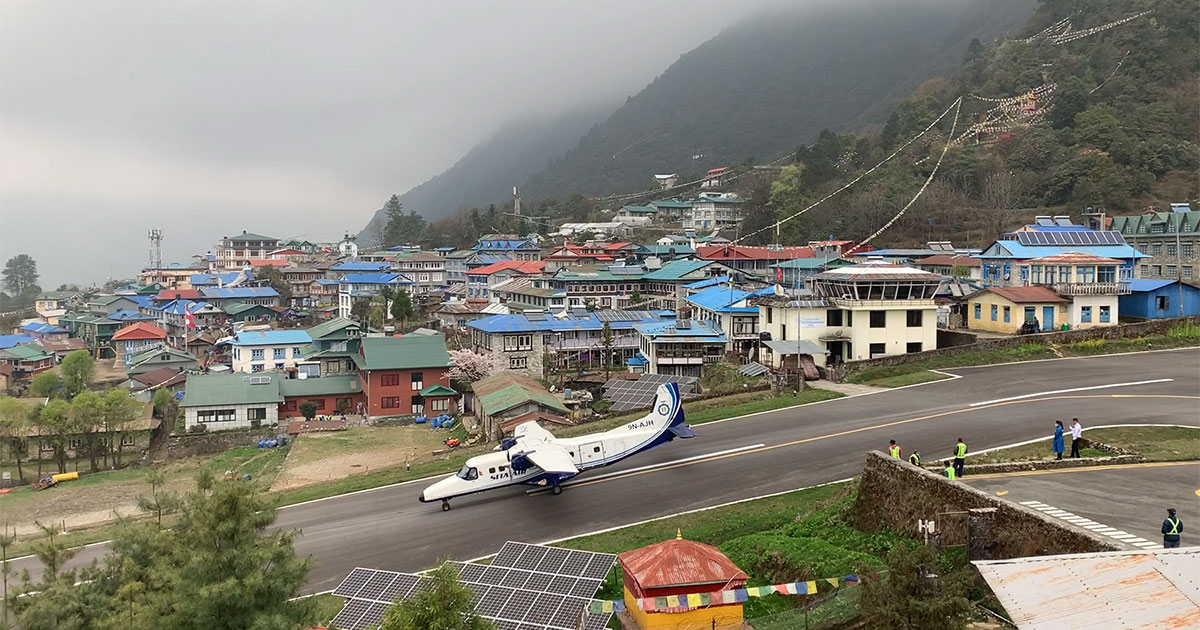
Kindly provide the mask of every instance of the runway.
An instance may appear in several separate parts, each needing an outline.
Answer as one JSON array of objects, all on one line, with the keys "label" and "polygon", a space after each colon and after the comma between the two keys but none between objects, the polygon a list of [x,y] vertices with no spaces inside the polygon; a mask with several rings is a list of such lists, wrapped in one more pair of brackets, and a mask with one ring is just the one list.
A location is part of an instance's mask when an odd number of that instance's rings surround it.
[{"label": "runway", "polygon": [[[513,488],[456,499],[451,510],[443,513],[438,504],[421,504],[416,499],[428,481],[409,483],[291,506],[279,510],[278,527],[301,529],[296,552],[315,557],[307,592],[330,590],[355,566],[405,571],[422,570],[444,558],[469,559],[494,553],[506,540],[537,542],[572,536],[689,510],[851,477],[860,471],[866,450],[882,449],[894,438],[908,453],[916,447],[927,461],[950,456],[957,436],[962,436],[972,450],[991,448],[1049,434],[1056,419],[1080,418],[1087,426],[1124,423],[1167,423],[1200,426],[1200,349],[1046,361],[944,370],[961,378],[699,425],[696,439],[676,441],[593,474],[582,475],[559,496]],[[88,562],[106,552],[104,544],[86,548],[73,563]],[[15,569],[36,571],[36,561],[20,560]],[[1104,507],[1086,506],[1100,513]]]}]

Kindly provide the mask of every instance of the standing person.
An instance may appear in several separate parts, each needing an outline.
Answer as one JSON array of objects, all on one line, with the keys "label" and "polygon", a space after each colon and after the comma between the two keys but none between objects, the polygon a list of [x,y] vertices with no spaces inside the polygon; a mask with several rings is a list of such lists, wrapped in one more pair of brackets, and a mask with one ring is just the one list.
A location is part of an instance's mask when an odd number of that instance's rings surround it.
[{"label": "standing person", "polygon": [[953,464],[955,472],[958,477],[962,477],[964,473],[965,456],[967,452],[967,447],[962,437],[958,437],[955,449],[954,463]]},{"label": "standing person", "polygon": [[1168,518],[1163,521],[1161,531],[1163,535],[1163,548],[1178,548],[1180,545],[1180,535],[1184,529],[1181,521],[1176,515],[1176,511],[1173,507],[1168,509]]},{"label": "standing person", "polygon": [[956,478],[955,470],[952,466],[950,460],[945,460],[943,463],[944,467],[943,476],[951,480],[955,480]]},{"label": "standing person", "polygon": [[1064,429],[1062,421],[1055,421],[1055,431],[1052,444],[1052,449],[1056,454],[1056,459],[1061,461],[1064,450]]},{"label": "standing person", "polygon": [[914,465],[919,467],[921,462],[919,451],[914,451],[908,458],[910,464]]},{"label": "standing person", "polygon": [[901,448],[897,445],[895,439],[889,441],[888,454],[892,457],[897,459],[901,459]]},{"label": "standing person", "polygon": [[1078,418],[1073,418],[1072,421],[1071,433],[1072,437],[1072,445],[1070,457],[1075,458],[1080,458],[1080,444],[1082,436],[1082,428],[1079,422]]}]

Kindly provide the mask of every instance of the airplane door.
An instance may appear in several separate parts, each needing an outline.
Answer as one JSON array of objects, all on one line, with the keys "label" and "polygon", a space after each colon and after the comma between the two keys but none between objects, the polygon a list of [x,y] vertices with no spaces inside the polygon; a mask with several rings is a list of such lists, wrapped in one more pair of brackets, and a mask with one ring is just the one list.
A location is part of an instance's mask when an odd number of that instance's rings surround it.
[{"label": "airplane door", "polygon": [[599,441],[591,443],[584,444],[580,446],[581,463],[586,464],[598,461],[604,458],[604,453],[603,442]]}]

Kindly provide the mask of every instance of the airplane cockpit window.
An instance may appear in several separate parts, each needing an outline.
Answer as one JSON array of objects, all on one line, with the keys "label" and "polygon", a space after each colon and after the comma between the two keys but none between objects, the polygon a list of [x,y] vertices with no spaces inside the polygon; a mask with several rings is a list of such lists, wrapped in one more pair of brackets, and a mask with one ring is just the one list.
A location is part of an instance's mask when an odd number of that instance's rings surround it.
[{"label": "airplane cockpit window", "polygon": [[464,465],[464,467],[455,475],[460,478],[468,481],[477,479],[478,475],[477,469],[468,465]]}]

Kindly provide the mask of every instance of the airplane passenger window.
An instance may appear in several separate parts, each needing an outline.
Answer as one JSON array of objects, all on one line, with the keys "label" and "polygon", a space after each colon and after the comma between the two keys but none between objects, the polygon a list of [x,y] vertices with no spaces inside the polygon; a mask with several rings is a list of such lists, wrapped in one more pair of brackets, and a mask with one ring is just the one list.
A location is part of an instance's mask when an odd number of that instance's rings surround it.
[{"label": "airplane passenger window", "polygon": [[491,467],[490,469],[489,467],[489,474],[493,474],[496,473],[496,469],[495,467]]},{"label": "airplane passenger window", "polygon": [[598,447],[594,447],[594,451],[595,453],[599,453],[601,449],[597,446]]}]

